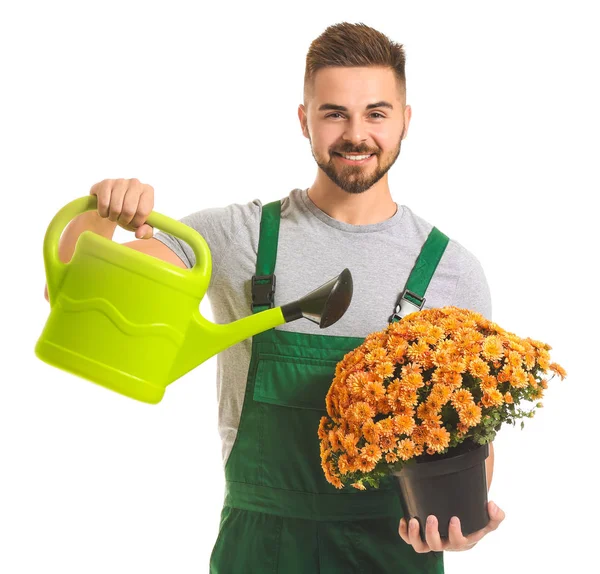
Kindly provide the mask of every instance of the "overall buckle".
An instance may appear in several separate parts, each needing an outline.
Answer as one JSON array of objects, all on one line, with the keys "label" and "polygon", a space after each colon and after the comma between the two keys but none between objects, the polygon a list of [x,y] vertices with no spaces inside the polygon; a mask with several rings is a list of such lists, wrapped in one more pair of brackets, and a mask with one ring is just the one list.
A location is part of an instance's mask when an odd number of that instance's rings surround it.
[{"label": "overall buckle", "polygon": [[[393,314],[389,319],[390,323],[399,321],[403,317],[411,313],[422,310],[425,302],[425,297],[421,297],[415,293],[407,289],[404,289],[397,303]],[[417,300],[417,303],[413,302],[405,296],[408,295]]]},{"label": "overall buckle", "polygon": [[275,281],[275,277],[274,273],[269,275],[252,275],[252,302],[251,306],[253,313],[255,308],[255,307],[266,306],[273,309],[274,303]]}]

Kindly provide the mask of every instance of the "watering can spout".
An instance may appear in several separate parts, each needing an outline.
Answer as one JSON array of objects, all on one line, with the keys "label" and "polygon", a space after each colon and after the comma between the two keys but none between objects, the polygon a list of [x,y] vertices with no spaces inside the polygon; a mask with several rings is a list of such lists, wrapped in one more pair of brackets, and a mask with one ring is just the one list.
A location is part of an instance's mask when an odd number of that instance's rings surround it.
[{"label": "watering can spout", "polygon": [[318,324],[320,328],[325,328],[337,322],[349,307],[352,295],[352,275],[347,267],[337,276],[300,299],[288,304],[256,313],[227,324],[216,324],[204,318],[198,310],[194,312],[180,352],[175,361],[168,379],[170,384],[223,350],[259,333],[285,323],[304,318]]}]

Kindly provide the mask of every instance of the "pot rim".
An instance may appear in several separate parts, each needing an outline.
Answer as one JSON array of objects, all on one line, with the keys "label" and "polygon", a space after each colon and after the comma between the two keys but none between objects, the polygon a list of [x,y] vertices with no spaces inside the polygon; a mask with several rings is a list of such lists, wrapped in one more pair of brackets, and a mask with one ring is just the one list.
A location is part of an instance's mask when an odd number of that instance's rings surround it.
[{"label": "pot rim", "polygon": [[423,477],[427,476],[447,474],[457,472],[476,466],[484,461],[489,456],[489,443],[486,443],[459,455],[432,461],[425,460],[417,462],[416,461],[403,467],[400,471],[393,472],[394,475],[400,478],[416,476]]}]

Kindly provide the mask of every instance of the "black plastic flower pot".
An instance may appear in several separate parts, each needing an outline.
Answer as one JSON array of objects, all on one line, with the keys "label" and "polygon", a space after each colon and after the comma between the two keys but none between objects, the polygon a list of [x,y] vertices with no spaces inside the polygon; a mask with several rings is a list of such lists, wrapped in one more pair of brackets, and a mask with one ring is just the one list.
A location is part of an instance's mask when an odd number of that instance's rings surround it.
[{"label": "black plastic flower pot", "polygon": [[489,454],[489,444],[480,445],[468,439],[442,455],[421,455],[394,474],[399,480],[401,502],[407,524],[413,516],[418,520],[421,539],[426,542],[425,533],[426,518],[430,515],[435,515],[438,520],[438,530],[441,538],[448,538],[449,522],[454,515],[459,518],[462,532],[465,536],[482,528],[488,524],[489,516],[487,509],[487,481],[484,462]]}]

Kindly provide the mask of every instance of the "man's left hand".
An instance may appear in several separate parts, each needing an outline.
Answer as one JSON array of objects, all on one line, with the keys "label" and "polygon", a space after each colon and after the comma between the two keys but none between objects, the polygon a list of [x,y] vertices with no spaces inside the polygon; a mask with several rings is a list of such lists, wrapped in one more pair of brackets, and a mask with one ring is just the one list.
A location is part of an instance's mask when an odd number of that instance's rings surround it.
[{"label": "man's left hand", "polygon": [[488,502],[489,523],[483,528],[464,537],[458,517],[453,517],[457,522],[450,521],[448,533],[448,539],[442,540],[439,534],[437,517],[430,515],[425,528],[426,542],[421,539],[419,532],[418,522],[415,518],[411,519],[408,532],[405,518],[400,519],[399,532],[402,539],[407,543],[413,546],[417,553],[424,553],[432,551],[463,551],[471,548],[489,532],[496,530],[505,517],[505,513],[491,501]]}]

